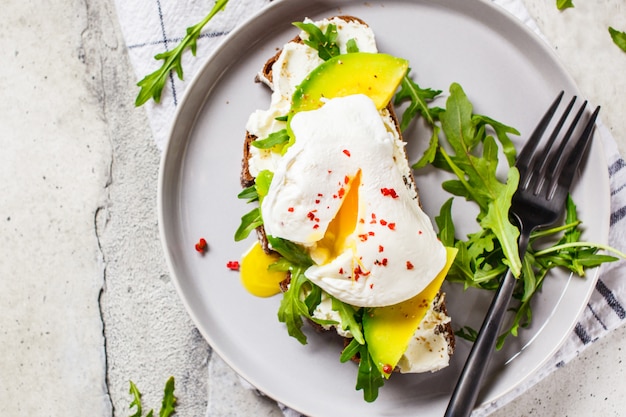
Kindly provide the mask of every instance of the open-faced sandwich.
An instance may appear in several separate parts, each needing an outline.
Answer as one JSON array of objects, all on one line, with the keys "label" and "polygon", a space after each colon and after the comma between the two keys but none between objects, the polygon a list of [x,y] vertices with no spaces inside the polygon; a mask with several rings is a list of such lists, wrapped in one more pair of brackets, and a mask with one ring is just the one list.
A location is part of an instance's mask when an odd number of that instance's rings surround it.
[{"label": "open-faced sandwich", "polygon": [[283,292],[278,316],[292,336],[306,344],[301,327],[306,320],[319,329],[333,330],[346,339],[341,359],[359,361],[359,379],[357,389],[364,389],[365,400],[375,400],[380,385],[395,371],[410,373],[436,371],[447,366],[454,349],[454,338],[445,306],[445,295],[439,290],[456,253],[439,241],[428,216],[423,212],[391,99],[408,71],[407,60],[378,52],[372,30],[365,22],[351,16],[340,16],[314,22],[309,20],[295,24],[302,32],[267,61],[256,78],[272,89],[270,108],[254,112],[247,122],[241,178],[243,189],[239,197],[256,202],[253,210],[244,216],[235,239],[242,240],[255,228],[259,240],[242,256],[241,269],[242,283],[253,295],[268,296]]}]

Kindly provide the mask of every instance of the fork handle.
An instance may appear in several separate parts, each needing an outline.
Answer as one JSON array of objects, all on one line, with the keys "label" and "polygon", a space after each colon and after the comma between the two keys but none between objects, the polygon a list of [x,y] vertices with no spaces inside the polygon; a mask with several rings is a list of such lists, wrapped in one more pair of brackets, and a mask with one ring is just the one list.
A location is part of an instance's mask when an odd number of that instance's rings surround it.
[{"label": "fork handle", "polygon": [[[505,316],[516,283],[516,279],[509,269],[502,281],[492,301],[475,342],[474,343],[449,403],[444,417],[465,417],[471,414],[482,385],[482,381],[487,369],[495,347],[501,325]],[[529,234],[521,232],[518,245],[520,259],[523,259],[528,244]]]}]

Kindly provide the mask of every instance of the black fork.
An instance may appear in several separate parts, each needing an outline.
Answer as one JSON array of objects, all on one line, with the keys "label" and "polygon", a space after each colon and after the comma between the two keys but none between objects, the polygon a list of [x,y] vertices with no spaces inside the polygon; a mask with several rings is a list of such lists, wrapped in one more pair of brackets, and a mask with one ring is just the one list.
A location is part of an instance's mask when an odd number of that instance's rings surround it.
[{"label": "black fork", "polygon": [[[524,257],[531,232],[538,228],[550,226],[558,220],[564,211],[566,199],[576,172],[582,160],[591,138],[595,122],[600,109],[598,106],[589,118],[582,132],[567,146],[585,112],[586,100],[580,107],[564,135],[558,138],[575,103],[576,96],[570,101],[541,151],[536,151],[565,93],[561,92],[541,120],[519,155],[516,164],[520,174],[519,186],[513,197],[510,213],[517,220],[520,231],[518,243],[520,260]],[[516,283],[516,279],[509,269],[493,299],[482,326],[461,374],[444,417],[465,417],[470,415],[479,393],[484,375],[495,347],[496,341]]]}]

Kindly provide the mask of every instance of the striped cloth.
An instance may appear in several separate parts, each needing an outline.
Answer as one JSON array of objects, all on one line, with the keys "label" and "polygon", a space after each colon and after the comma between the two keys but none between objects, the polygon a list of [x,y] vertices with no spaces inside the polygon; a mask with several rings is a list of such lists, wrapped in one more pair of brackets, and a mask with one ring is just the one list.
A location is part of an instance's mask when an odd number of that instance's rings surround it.
[{"label": "striped cloth", "polygon": [[[160,64],[153,59],[154,55],[176,46],[188,26],[195,24],[208,13],[212,3],[193,0],[139,0],[133,1],[115,0],[118,16],[130,58],[138,80],[157,69]],[[523,393],[530,387],[573,358],[592,343],[622,324],[626,317],[626,281],[621,278],[626,272],[626,262],[616,262],[605,265],[588,304],[569,338],[553,358],[530,379],[501,399],[474,412],[473,416],[486,416]],[[231,30],[272,1],[270,0],[230,0],[225,11],[218,14],[207,26],[198,43],[197,59],[186,53],[183,62],[185,73],[184,81],[179,80],[175,75],[171,75],[163,92],[160,105],[149,101],[145,106],[156,144],[159,149],[164,149],[176,106],[189,82],[203,63],[203,57],[208,56]],[[622,252],[626,250],[626,166],[609,131],[599,122],[599,133],[604,145],[610,178],[611,196],[611,211],[609,244]],[[539,29],[528,13],[522,0],[491,0],[516,16],[538,34]],[[286,417],[300,417],[299,413],[281,406]]]}]

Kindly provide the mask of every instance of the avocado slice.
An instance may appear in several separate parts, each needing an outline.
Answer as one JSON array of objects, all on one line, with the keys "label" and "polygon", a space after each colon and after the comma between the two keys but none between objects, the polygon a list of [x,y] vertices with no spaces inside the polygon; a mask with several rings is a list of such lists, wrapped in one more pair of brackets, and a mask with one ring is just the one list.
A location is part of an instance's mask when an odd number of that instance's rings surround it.
[{"label": "avocado slice", "polygon": [[447,255],[446,264],[433,281],[420,293],[412,298],[400,303],[390,306],[371,308],[367,309],[363,316],[363,329],[365,338],[368,344],[369,353],[382,375],[388,378],[407,348],[410,340],[430,307],[456,257],[457,249],[446,247]]},{"label": "avocado slice", "polygon": [[313,110],[323,106],[322,98],[331,98],[342,97],[355,94],[364,94],[371,98],[379,110],[386,107],[402,80],[408,69],[408,61],[388,54],[358,52],[334,56],[315,68],[296,89],[292,98],[292,104],[290,116],[300,111]]}]

